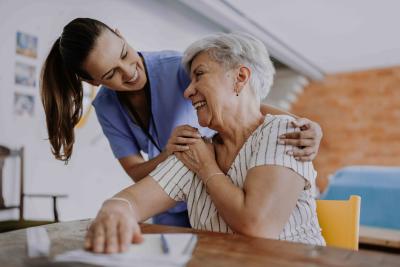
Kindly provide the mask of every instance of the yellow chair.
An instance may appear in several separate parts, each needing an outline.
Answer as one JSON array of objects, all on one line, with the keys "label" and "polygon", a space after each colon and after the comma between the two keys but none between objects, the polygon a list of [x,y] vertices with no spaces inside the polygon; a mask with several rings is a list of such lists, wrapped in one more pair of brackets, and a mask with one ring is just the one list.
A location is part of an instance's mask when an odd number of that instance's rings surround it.
[{"label": "yellow chair", "polygon": [[322,230],[322,234],[328,246],[350,249],[354,250],[358,250],[359,232],[360,210],[361,198],[360,196],[352,195],[349,199],[344,201],[338,200],[317,200],[317,214],[320,226]]}]

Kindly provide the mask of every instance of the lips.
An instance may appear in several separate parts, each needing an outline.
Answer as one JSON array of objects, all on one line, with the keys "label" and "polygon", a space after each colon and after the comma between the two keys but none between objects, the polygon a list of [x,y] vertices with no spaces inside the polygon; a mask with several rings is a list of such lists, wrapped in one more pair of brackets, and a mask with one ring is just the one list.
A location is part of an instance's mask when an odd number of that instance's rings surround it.
[{"label": "lips", "polygon": [[126,80],[125,83],[135,83],[137,80],[139,76],[137,68],[137,65],[134,66],[136,66],[133,74],[131,78],[131,80],[130,78],[127,82]]},{"label": "lips", "polygon": [[194,103],[193,104],[194,108],[197,110],[198,110],[203,107],[207,105],[207,102],[205,101],[198,101]]}]

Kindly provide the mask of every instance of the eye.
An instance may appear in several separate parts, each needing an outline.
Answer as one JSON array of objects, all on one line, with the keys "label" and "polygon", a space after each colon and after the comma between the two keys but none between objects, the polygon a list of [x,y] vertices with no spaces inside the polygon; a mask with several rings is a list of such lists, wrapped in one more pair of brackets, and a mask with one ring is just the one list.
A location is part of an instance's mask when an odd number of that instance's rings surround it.
[{"label": "eye", "polygon": [[126,50],[126,52],[121,58],[121,59],[125,59],[126,58],[128,54],[128,50]]},{"label": "eye", "polygon": [[106,80],[109,80],[113,78],[115,71],[113,71],[110,75],[106,77]]},{"label": "eye", "polygon": [[197,79],[205,73],[202,71],[196,71],[195,74],[195,76]]}]

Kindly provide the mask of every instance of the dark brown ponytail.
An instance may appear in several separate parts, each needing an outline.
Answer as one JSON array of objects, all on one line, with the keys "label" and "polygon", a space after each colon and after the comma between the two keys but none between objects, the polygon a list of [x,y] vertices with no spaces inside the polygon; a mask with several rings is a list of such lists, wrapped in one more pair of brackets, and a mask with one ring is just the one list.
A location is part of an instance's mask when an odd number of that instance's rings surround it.
[{"label": "dark brown ponytail", "polygon": [[50,143],[52,147],[52,152],[56,158],[67,163],[71,156],[75,139],[74,132],[74,128],[81,118],[82,112],[82,103],[83,93],[82,84],[80,78],[88,80],[93,80],[90,76],[82,67],[83,63],[93,48],[98,37],[105,28],[112,30],[100,21],[86,18],[78,18],[66,25],[60,38],[55,41],[45,62],[42,69],[41,80],[41,96],[46,118],[47,127]]}]

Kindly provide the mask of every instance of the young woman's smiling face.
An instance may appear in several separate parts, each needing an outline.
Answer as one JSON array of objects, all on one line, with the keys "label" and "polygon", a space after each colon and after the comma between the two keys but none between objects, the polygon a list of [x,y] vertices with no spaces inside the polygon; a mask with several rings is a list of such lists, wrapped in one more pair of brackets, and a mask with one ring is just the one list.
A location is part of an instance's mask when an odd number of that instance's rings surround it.
[{"label": "young woman's smiling face", "polygon": [[113,90],[120,91],[134,91],[143,89],[147,81],[146,74],[142,58],[139,55],[125,40],[122,36],[107,29],[105,29],[97,39],[94,47],[84,62],[83,67],[93,79],[90,83],[98,85],[101,84]]}]

